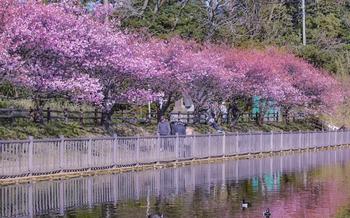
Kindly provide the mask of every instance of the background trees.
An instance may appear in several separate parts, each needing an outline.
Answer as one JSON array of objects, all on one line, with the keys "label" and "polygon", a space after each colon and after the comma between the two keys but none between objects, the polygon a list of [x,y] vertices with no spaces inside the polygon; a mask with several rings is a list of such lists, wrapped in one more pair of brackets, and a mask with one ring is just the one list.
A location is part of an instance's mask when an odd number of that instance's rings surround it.
[{"label": "background trees", "polygon": [[318,67],[324,68],[333,73],[349,74],[350,64],[349,58],[350,12],[350,0],[331,1],[327,0],[306,1],[307,23],[307,47],[301,47],[301,8],[300,1],[280,0],[282,1],[258,0],[185,0],[181,1],[171,0],[164,1],[160,0],[124,0],[116,1],[114,16],[120,18],[122,27],[130,29],[134,28],[138,31],[142,29],[160,37],[165,38],[176,35],[200,41],[224,42],[231,45],[247,47],[273,45],[289,47],[297,55],[306,59]]}]

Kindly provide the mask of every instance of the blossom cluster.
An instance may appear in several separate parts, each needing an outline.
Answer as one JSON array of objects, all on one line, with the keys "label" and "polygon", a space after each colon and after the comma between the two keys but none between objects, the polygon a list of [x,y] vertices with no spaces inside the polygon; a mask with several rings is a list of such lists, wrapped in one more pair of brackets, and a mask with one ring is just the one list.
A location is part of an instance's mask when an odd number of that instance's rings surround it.
[{"label": "blossom cluster", "polygon": [[100,6],[93,13],[68,3],[52,4],[45,4],[35,1],[22,2],[10,0],[0,0],[0,77],[38,93],[61,93],[73,100],[91,102],[102,105],[110,105],[126,102],[140,104],[156,98],[161,93],[168,95],[184,92],[188,93],[194,98],[206,95],[206,99],[213,101],[222,101],[231,99],[236,96],[259,96],[264,99],[273,100],[278,104],[289,106],[302,106],[319,110],[338,104],[344,98],[336,80],[325,72],[290,54],[274,48],[262,50],[245,50],[207,43],[201,44],[176,38],[165,40],[150,38],[146,39],[134,34],[127,34],[113,27],[106,17],[112,8]]}]

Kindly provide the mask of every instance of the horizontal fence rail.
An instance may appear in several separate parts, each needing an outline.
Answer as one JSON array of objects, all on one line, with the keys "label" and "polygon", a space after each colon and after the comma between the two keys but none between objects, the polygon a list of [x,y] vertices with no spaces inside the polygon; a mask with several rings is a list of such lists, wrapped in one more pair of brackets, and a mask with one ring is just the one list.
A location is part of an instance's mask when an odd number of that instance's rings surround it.
[{"label": "horizontal fence rail", "polygon": [[35,183],[0,186],[0,217],[32,217],[50,214],[60,214],[63,216],[65,211],[73,208],[92,207],[98,204],[116,202],[124,202],[132,200],[144,201],[150,197],[165,196],[168,198],[175,198],[181,194],[194,192],[197,187],[206,190],[210,193],[214,190],[219,190],[211,187],[224,187],[248,179],[259,181],[260,190],[266,189],[271,192],[280,188],[278,182],[282,174],[288,172],[296,172],[303,173],[307,176],[307,171],[321,166],[331,165],[343,163],[350,160],[350,149],[343,149],[341,150],[332,150],[317,152],[307,152],[298,154],[283,156],[276,156],[267,158],[230,161],[218,163],[198,165],[137,172],[131,172],[120,174],[76,178],[67,180],[47,181]]},{"label": "horizontal fence rail", "polygon": [[[38,110],[28,109],[0,108],[0,121],[3,120],[13,122],[17,119],[24,119],[39,122],[61,121],[68,122],[78,122],[82,125],[93,125],[97,126],[100,125],[102,114],[101,110],[96,109],[94,110],[69,110],[66,108],[60,110],[48,108]],[[152,121],[150,120],[157,121],[157,113],[154,112],[150,113],[138,113],[134,111],[126,110],[117,110],[112,116],[112,121],[119,121],[138,122],[142,123]],[[205,113],[196,114],[192,112],[172,112],[168,114],[172,119],[181,121],[187,123],[192,123],[196,122],[201,123],[207,123],[209,118],[209,114]],[[264,116],[264,122],[278,122],[285,118],[286,120],[301,121],[305,121],[308,117],[303,114],[290,114],[286,117],[277,112],[267,112]],[[241,113],[237,121],[243,123],[256,122],[259,118],[261,114],[254,112],[245,112]],[[216,118],[222,123],[230,123],[230,113],[223,114],[219,114]]]},{"label": "horizontal fence rail", "polygon": [[52,174],[62,172],[84,171],[100,169],[115,168],[130,166],[137,166],[149,164],[221,157],[279,151],[308,149],[331,146],[350,144],[350,131],[310,132],[303,132],[275,132],[241,133],[211,134],[203,135],[171,136],[161,137],[157,136],[139,137],[118,137],[118,136],[98,138],[84,138],[74,139],[62,137],[58,139],[44,139],[36,140],[31,137],[27,140],[5,141],[0,141],[0,178],[17,177],[32,175],[37,175]]}]

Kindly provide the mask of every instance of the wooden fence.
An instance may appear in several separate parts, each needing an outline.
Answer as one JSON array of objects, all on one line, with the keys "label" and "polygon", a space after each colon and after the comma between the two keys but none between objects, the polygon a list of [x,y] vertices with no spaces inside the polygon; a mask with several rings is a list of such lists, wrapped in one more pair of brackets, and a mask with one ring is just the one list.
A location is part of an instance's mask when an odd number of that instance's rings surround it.
[{"label": "wooden fence", "polygon": [[128,166],[136,166],[157,163],[230,156],[237,155],[254,154],[266,152],[275,152],[289,150],[297,150],[333,146],[350,144],[350,131],[308,132],[303,132],[269,132],[247,133],[238,133],[195,135],[179,136],[181,135],[161,137],[157,136],[139,137],[117,137],[85,138],[67,139],[63,137],[55,139],[41,139],[35,140],[31,137],[27,140],[20,140],[0,141],[0,178],[15,177],[20,177],[28,175],[54,174],[60,172],[83,171],[105,168],[116,168]]},{"label": "wooden fence", "polygon": [[[74,122],[78,122],[82,125],[90,125],[99,126],[102,114],[100,110],[96,109],[95,110],[85,111],[81,109],[72,111],[66,108],[62,110],[54,110],[48,107],[46,109],[39,111],[31,109],[20,109],[4,108],[0,109],[0,120],[6,121],[13,122],[17,119],[35,120],[43,123],[48,122],[55,120],[58,120],[66,122],[72,121]],[[136,123],[139,122],[150,122],[151,120],[156,121],[157,117],[157,113],[145,114],[140,114],[135,112],[120,110],[121,111],[116,111],[112,117],[113,121],[124,121]],[[169,113],[170,116],[182,121],[186,123],[194,123],[196,116],[192,113]],[[243,123],[255,122],[260,115],[256,113],[243,113],[239,118],[238,122],[245,122]],[[264,122],[278,122],[281,120],[281,116],[278,112],[276,113],[269,113],[265,115]],[[208,118],[204,113],[197,118],[197,122],[202,123],[207,123]],[[218,119],[223,123],[228,123],[230,118],[228,113],[227,115],[223,115]],[[297,119],[294,117],[290,119]]]}]

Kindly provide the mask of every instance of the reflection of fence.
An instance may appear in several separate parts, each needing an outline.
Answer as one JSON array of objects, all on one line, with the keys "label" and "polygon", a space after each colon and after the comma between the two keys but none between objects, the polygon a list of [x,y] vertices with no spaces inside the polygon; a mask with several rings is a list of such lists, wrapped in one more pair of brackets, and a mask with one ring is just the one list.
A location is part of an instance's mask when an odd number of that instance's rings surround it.
[{"label": "reflection of fence", "polygon": [[[19,184],[0,187],[0,217],[32,217],[40,215],[55,214],[59,214],[64,215],[65,210],[74,208],[87,207],[92,207],[97,204],[117,202],[124,202],[132,200],[136,200],[146,206],[147,196],[153,197],[163,196],[167,198],[175,198],[179,195],[186,193],[188,195],[193,194],[195,189],[199,187],[211,193],[215,190],[220,190],[231,187],[239,181],[253,178],[258,180],[259,190],[272,186],[272,188],[279,188],[275,184],[279,182],[278,177],[282,172],[305,172],[313,168],[321,166],[335,164],[344,162],[350,159],[350,150],[348,149],[316,152],[306,152],[301,154],[284,156],[279,156],[261,159],[241,160],[218,163],[189,166],[178,168],[171,168],[138,172],[130,172],[121,174],[90,177],[84,177],[66,180],[41,182],[26,184]],[[264,178],[263,175],[267,175],[272,176],[273,180],[272,185]],[[134,214],[134,217],[146,217],[146,207],[143,214]]]},{"label": "reflection of fence", "polygon": [[155,136],[143,137],[109,137],[99,138],[65,139],[34,140],[31,138],[28,140],[6,141],[0,141],[0,177],[19,177],[30,174],[34,175],[39,174],[53,174],[59,172],[82,171],[93,169],[108,168],[167,162],[218,157],[266,152],[311,148],[349,144],[350,142],[350,131],[337,131],[333,132],[276,132],[254,133],[227,134],[178,136],[159,137]]}]

